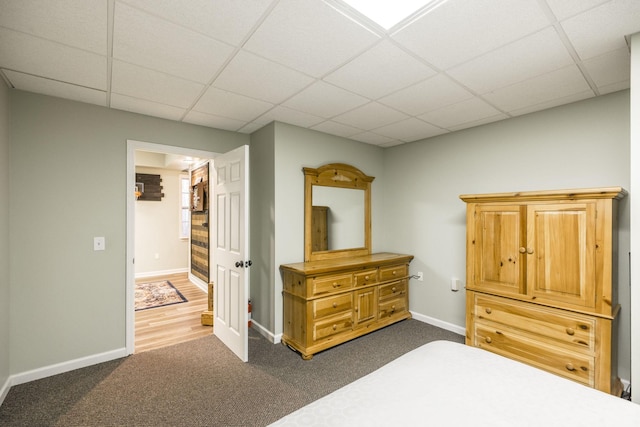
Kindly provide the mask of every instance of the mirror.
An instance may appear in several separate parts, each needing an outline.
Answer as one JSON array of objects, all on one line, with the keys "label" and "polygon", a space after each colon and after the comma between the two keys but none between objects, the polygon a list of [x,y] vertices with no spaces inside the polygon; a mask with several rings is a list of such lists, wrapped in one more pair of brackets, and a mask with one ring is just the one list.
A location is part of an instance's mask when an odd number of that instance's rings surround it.
[{"label": "mirror", "polygon": [[305,176],[305,261],[328,259],[350,256],[368,255],[371,251],[371,232],[370,198],[371,183],[374,178],[366,175],[353,166],[333,162],[317,169],[303,168]]}]

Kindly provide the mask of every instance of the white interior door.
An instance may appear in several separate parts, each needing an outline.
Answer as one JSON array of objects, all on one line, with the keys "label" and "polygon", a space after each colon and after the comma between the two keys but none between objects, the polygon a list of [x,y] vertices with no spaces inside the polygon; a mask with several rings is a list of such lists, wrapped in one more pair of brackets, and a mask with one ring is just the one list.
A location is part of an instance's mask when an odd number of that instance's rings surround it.
[{"label": "white interior door", "polygon": [[214,334],[222,341],[243,361],[248,361],[248,318],[249,270],[248,244],[249,238],[248,167],[248,146],[242,146],[230,152],[215,158],[213,179],[209,182],[215,196],[210,200],[213,205],[210,211],[214,213],[214,238],[209,247],[214,249],[210,255],[210,274],[214,282]]}]

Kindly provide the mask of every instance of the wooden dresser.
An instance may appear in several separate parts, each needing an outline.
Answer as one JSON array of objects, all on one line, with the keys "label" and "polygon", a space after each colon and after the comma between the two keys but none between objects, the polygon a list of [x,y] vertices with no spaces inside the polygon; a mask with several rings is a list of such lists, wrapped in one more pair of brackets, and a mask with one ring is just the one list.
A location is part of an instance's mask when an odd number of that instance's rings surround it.
[{"label": "wooden dresser", "polygon": [[284,324],[283,343],[301,353],[303,359],[311,359],[314,354],[344,342],[394,323],[411,317],[409,310],[409,264],[414,256],[389,253],[378,253],[369,255],[298,263],[282,265],[284,306]]},{"label": "wooden dresser", "polygon": [[459,196],[467,205],[467,249],[466,343],[515,359],[608,393],[620,394],[616,365],[616,335],[619,306],[617,302],[617,201],[627,193],[620,187],[586,189],[473,195]]}]

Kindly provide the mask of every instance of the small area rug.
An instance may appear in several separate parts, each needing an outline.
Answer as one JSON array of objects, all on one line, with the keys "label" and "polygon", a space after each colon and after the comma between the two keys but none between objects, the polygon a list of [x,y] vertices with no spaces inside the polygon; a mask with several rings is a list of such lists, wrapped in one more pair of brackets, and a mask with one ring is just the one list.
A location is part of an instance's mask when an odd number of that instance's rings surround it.
[{"label": "small area rug", "polygon": [[135,291],[135,310],[138,311],[142,310],[187,302],[187,299],[168,281],[149,282],[148,283],[136,284]]}]

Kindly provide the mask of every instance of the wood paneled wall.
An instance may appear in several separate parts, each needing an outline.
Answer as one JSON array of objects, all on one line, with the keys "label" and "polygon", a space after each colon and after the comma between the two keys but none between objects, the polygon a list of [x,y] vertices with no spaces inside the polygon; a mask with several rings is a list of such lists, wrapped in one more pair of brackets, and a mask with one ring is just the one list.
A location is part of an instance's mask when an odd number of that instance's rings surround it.
[{"label": "wood paneled wall", "polygon": [[192,205],[191,220],[191,273],[205,282],[209,282],[209,212],[208,208],[209,204],[209,166],[206,164],[192,171],[191,176],[191,183],[192,191],[195,186],[200,183],[204,183],[204,210],[200,211],[193,210]]}]

